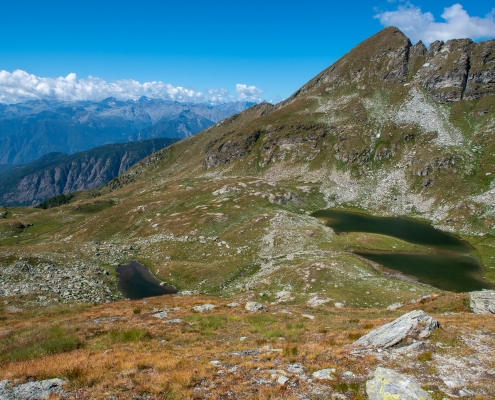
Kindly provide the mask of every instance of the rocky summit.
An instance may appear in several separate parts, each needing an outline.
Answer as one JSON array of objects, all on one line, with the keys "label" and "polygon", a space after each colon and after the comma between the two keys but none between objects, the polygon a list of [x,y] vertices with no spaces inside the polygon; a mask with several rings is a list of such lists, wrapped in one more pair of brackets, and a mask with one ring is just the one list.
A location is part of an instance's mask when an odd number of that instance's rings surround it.
[{"label": "rocky summit", "polygon": [[[389,375],[401,377],[401,388],[423,398],[461,397],[487,399],[493,394],[493,347],[495,327],[492,313],[472,313],[467,293],[449,293],[364,258],[369,252],[433,256],[440,252],[428,246],[368,231],[336,232],[313,212],[330,208],[382,216],[399,216],[417,219],[462,238],[488,288],[495,284],[495,170],[495,41],[476,42],[466,39],[413,45],[397,28],[387,28],[363,42],[278,105],[260,103],[145,158],[103,186],[75,194],[61,203],[51,202],[46,208],[10,207],[0,209],[0,319],[0,379],[19,384],[56,377],[66,381],[63,397],[98,398],[108,394],[123,398],[339,398],[360,399],[400,390],[383,384]],[[134,260],[146,266],[161,281],[178,289],[180,294],[120,302],[115,267]],[[470,295],[472,306],[490,308],[488,296]]]}]

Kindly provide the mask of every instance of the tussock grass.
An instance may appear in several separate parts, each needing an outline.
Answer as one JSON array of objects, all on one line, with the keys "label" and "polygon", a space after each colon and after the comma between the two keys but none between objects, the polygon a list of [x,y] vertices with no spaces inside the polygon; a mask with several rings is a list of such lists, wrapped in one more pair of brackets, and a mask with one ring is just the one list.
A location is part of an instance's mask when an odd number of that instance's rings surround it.
[{"label": "tussock grass", "polygon": [[15,331],[3,337],[0,337],[0,359],[2,362],[9,361],[17,361],[36,358],[47,355],[70,351],[76,349],[81,346],[82,342],[79,338],[68,329],[59,327],[50,327],[38,329],[34,327],[30,329]]}]

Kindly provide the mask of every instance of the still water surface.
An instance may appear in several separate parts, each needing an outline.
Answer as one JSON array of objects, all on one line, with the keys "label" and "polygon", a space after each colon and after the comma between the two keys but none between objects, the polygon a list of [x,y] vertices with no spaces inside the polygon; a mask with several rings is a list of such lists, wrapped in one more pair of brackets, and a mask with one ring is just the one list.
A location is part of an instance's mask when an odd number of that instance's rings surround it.
[{"label": "still water surface", "polygon": [[396,270],[408,275],[416,277],[419,281],[444,290],[459,292],[494,288],[491,284],[483,280],[482,276],[484,272],[483,266],[476,258],[468,256],[474,249],[466,242],[454,235],[434,228],[430,224],[401,217],[386,218],[370,216],[363,214],[330,210],[322,210],[311,214],[315,217],[325,219],[328,225],[338,234],[346,232],[364,232],[380,234],[394,237],[408,242],[427,246],[434,249],[434,253],[415,253],[372,251],[364,251],[356,253],[388,268]]},{"label": "still water surface", "polygon": [[118,280],[117,287],[124,297],[134,300],[149,297],[158,296],[166,294],[174,294],[179,291],[174,286],[168,285],[163,285],[163,282],[154,277],[148,268],[136,261],[132,261],[128,263],[120,265],[116,268],[118,275]]}]

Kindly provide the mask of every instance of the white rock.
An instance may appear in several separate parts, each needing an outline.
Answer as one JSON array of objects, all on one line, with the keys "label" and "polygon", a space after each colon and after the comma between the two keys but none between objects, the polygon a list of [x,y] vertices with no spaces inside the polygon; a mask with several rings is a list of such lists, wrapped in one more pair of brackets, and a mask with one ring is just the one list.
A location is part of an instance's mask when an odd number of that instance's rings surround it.
[{"label": "white rock", "polygon": [[154,317],[162,319],[167,317],[168,315],[166,311],[160,311],[162,312],[158,312],[152,315]]},{"label": "white rock", "polygon": [[346,306],[346,304],[342,302],[338,302],[334,303],[334,306],[337,308],[345,308]]},{"label": "white rock", "polygon": [[307,314],[302,314],[302,317],[307,318],[313,320],[315,319],[315,316]]},{"label": "white rock", "polygon": [[404,303],[400,302],[397,302],[392,304],[387,307],[387,310],[392,311],[396,310],[404,306]]},{"label": "white rock", "polygon": [[180,319],[174,319],[165,321],[167,323],[180,323],[183,321]]},{"label": "white rock", "polygon": [[205,305],[198,306],[194,306],[193,309],[198,312],[202,313],[212,311],[215,307],[215,305],[211,304],[203,304]]},{"label": "white rock", "polygon": [[288,378],[284,376],[280,376],[277,380],[277,381],[280,385],[284,385],[288,380],[289,382],[289,378]]},{"label": "white rock", "polygon": [[329,369],[324,369],[316,371],[312,374],[313,378],[321,380],[333,380],[334,378],[335,377],[331,374],[335,373],[336,370],[333,368]]},{"label": "white rock", "polygon": [[245,308],[247,311],[254,312],[263,312],[267,310],[267,307],[264,305],[260,303],[254,302],[247,302],[245,306]]},{"label": "white rock", "polygon": [[232,307],[232,308],[240,306],[240,304],[236,302],[232,302],[232,303],[227,304],[227,307]]},{"label": "white rock", "polygon": [[316,307],[320,305],[324,304],[332,300],[328,298],[319,298],[318,296],[314,296],[307,301],[307,303],[309,306]]},{"label": "white rock", "polygon": [[391,399],[404,400],[432,400],[431,396],[425,391],[413,379],[389,369],[378,367],[375,372],[374,379],[367,381],[366,388],[369,400],[387,400]]},{"label": "white rock", "polygon": [[289,291],[280,291],[275,294],[275,298],[276,298],[278,302],[285,302],[293,300],[292,293]]}]

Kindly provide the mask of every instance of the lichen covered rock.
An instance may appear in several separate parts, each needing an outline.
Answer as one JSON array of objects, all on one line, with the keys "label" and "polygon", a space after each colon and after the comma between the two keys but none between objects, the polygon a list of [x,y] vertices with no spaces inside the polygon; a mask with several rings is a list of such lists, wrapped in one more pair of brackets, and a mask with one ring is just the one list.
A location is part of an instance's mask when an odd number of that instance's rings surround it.
[{"label": "lichen covered rock", "polygon": [[478,291],[469,293],[470,306],[473,312],[477,314],[495,314],[495,290],[487,291]]},{"label": "lichen covered rock", "polygon": [[375,372],[374,379],[367,381],[366,386],[366,390],[369,400],[432,400],[431,396],[421,388],[421,386],[412,379],[395,371],[389,369],[378,367]]}]

